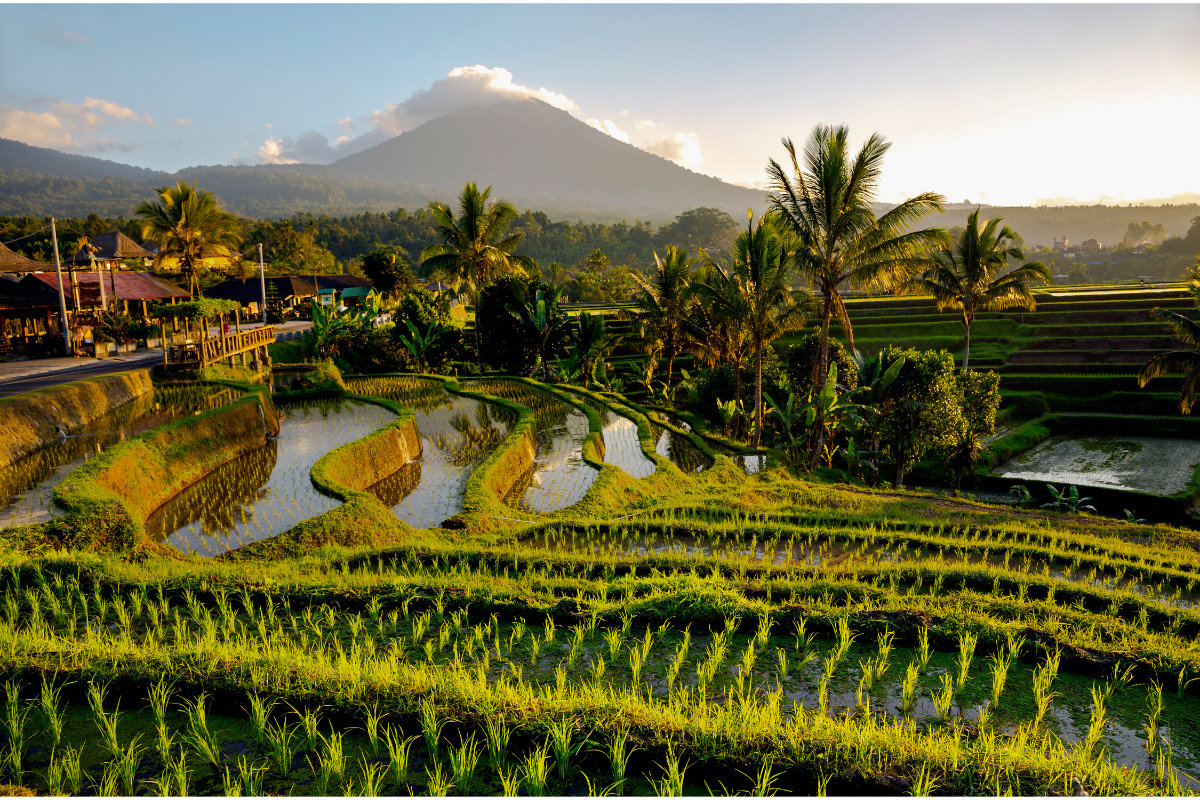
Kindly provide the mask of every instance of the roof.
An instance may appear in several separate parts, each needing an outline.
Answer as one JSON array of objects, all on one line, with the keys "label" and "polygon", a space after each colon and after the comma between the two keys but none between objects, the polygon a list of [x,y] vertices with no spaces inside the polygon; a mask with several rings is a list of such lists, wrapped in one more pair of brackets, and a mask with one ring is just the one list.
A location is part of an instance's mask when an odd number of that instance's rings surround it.
[{"label": "roof", "polygon": [[341,295],[343,299],[348,298],[365,297],[369,295],[372,289],[367,287],[359,287],[350,287],[344,290]]},{"label": "roof", "polygon": [[[79,285],[81,305],[85,307],[99,305],[101,294],[97,276],[103,277],[105,296],[111,298],[114,286],[117,300],[159,300],[173,298],[185,299],[191,297],[188,292],[172,283],[145,272],[133,272],[115,271],[102,273],[92,272],[78,272],[74,274]],[[36,286],[35,280],[57,292],[57,279],[54,273],[41,272],[28,274],[22,283]]]},{"label": "roof", "polygon": [[26,309],[30,310],[57,309],[59,305],[57,294],[46,289],[42,289],[6,278],[0,278],[0,312],[8,310]]},{"label": "roof", "polygon": [[54,266],[40,263],[30,259],[13,251],[4,245],[0,243],[0,271],[15,272],[24,272],[45,270]]},{"label": "roof", "polygon": [[[262,289],[258,278],[248,278],[244,281],[239,279],[227,280],[204,291],[205,296],[211,298],[235,300],[244,304],[262,301]],[[283,300],[295,296],[312,296],[317,293],[311,283],[292,276],[274,276],[265,279],[270,294],[270,286],[274,286],[279,299]]]},{"label": "roof", "polygon": [[[91,238],[88,243],[97,249],[93,257],[98,260],[112,260],[140,258],[153,258],[155,254],[147,250],[119,231],[112,231]],[[89,264],[91,259],[85,246],[79,250],[71,260],[75,264]]]},{"label": "roof", "polygon": [[340,290],[355,287],[373,287],[373,283],[369,280],[351,275],[347,274],[333,274],[329,275],[304,276],[304,280],[311,284],[314,278],[320,288],[334,288]]}]

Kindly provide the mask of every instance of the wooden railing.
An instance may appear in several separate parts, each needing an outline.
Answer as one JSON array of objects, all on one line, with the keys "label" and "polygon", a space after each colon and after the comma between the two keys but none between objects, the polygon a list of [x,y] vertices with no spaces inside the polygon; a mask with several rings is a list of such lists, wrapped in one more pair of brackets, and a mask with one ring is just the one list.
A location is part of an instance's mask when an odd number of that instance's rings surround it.
[{"label": "wooden railing", "polygon": [[166,364],[187,365],[197,364],[203,367],[228,357],[269,345],[275,341],[274,326],[265,326],[237,333],[222,334],[206,338],[200,342],[173,346],[167,351]]}]

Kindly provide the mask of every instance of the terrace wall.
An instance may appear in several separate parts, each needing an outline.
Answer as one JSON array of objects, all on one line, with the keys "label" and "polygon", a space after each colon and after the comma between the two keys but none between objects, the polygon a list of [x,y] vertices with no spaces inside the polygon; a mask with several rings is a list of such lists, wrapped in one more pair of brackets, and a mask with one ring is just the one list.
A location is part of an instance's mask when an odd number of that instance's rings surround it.
[{"label": "terrace wall", "polygon": [[84,549],[129,550],[151,544],[145,540],[144,524],[147,517],[174,495],[223,464],[259,446],[279,432],[279,420],[268,393],[260,387],[239,386],[259,389],[228,406],[176,421],[117,444],[73,471],[54,490],[55,501],[67,510],[66,516],[46,524],[48,537],[64,545]]},{"label": "terrace wall", "polygon": [[0,467],[6,466],[42,447],[57,440],[60,431],[66,432],[88,424],[136,398],[151,392],[153,388],[149,370],[135,370],[127,372],[77,381],[0,400]]}]

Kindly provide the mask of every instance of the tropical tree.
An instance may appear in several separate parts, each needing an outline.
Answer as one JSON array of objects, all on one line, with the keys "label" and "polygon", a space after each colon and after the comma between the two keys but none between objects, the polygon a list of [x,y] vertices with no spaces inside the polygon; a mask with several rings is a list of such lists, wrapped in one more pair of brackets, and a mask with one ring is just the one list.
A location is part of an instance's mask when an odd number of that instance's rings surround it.
[{"label": "tropical tree", "polygon": [[[828,372],[829,321],[836,314],[852,351],[854,347],[853,331],[841,294],[845,286],[873,289],[893,289],[930,264],[928,250],[945,242],[946,234],[940,228],[909,229],[929,213],[943,210],[944,198],[936,193],[920,193],[877,217],[872,205],[876,200],[883,160],[891,145],[877,133],[872,135],[852,158],[850,151],[848,127],[817,125],[810,134],[801,158],[789,138],[782,142],[791,159],[791,174],[771,158],[766,169],[770,180],[769,207],[779,215],[783,227],[796,237],[796,270],[809,280],[822,297],[818,387]],[[810,456],[810,467],[815,467],[822,450],[822,426],[818,423],[818,439]]]},{"label": "tropical tree", "polygon": [[986,220],[980,225],[978,208],[968,216],[966,225],[953,246],[943,246],[933,253],[934,264],[907,286],[909,290],[932,294],[940,310],[960,308],[965,332],[963,370],[969,369],[970,331],[978,311],[989,311],[1021,306],[1033,311],[1036,304],[1029,287],[1037,282],[1051,283],[1050,269],[1040,262],[1026,262],[1006,273],[1009,260],[1024,262],[1025,257],[1017,236],[1007,225],[1001,227],[1001,219]]},{"label": "tropical tree", "polygon": [[730,266],[728,271],[701,250],[709,276],[722,275],[726,280],[701,285],[700,290],[728,313],[743,315],[749,342],[754,352],[755,370],[753,447],[760,446],[763,421],[762,385],[762,350],[785,332],[802,327],[811,304],[794,300],[790,287],[791,255],[773,220],[764,216],[755,224],[752,210],[747,211],[747,228],[734,239],[730,255]]},{"label": "tropical tree", "polygon": [[[477,312],[483,286],[496,277],[525,269],[530,259],[513,254],[521,239],[521,233],[506,235],[508,227],[520,215],[509,202],[498,199],[490,203],[491,186],[480,192],[474,182],[467,182],[460,196],[458,216],[447,204],[432,200],[428,205],[434,219],[440,243],[426,248],[422,253],[421,274],[426,277],[439,269],[454,277],[457,285],[467,287]],[[482,327],[477,313],[475,326],[476,352],[479,369],[482,374]]]},{"label": "tropical tree", "polygon": [[557,309],[559,290],[551,289],[547,295],[538,287],[533,297],[524,296],[518,304],[505,304],[505,308],[519,326],[525,340],[538,356],[534,374],[541,380],[552,379],[554,374],[550,364],[550,354],[571,337],[572,327],[570,320]]},{"label": "tropical tree", "polygon": [[211,192],[196,189],[194,184],[180,181],[173,186],[156,189],[158,202],[144,201],[135,209],[135,215],[142,220],[142,237],[159,245],[155,263],[160,264],[166,258],[178,259],[182,274],[188,279],[189,289],[194,298],[200,296],[198,277],[205,256],[217,255],[240,262],[240,254],[235,250],[241,243],[239,224],[235,216],[220,209],[217,199]]},{"label": "tropical tree", "polygon": [[667,372],[666,385],[670,385],[672,379],[674,359],[683,351],[685,310],[690,295],[691,273],[697,259],[689,257],[688,250],[667,244],[663,259],[654,251],[655,269],[649,281],[634,272],[631,276],[636,284],[634,317],[639,335],[650,337],[658,344],[667,360]]}]

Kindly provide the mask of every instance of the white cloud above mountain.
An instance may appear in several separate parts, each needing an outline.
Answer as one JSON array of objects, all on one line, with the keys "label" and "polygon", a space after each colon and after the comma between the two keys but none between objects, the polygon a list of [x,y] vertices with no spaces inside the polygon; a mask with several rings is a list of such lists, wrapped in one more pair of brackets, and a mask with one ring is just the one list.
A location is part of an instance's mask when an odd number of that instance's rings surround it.
[{"label": "white cloud above mountain", "polygon": [[663,157],[689,169],[696,170],[703,164],[703,157],[698,137],[694,134],[677,133],[671,136],[658,140],[643,147],[646,151]]}]

